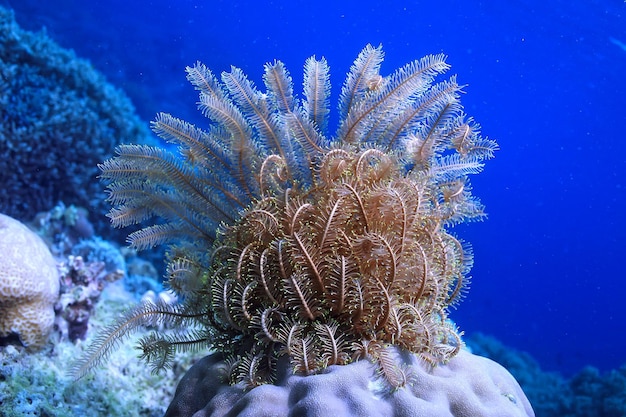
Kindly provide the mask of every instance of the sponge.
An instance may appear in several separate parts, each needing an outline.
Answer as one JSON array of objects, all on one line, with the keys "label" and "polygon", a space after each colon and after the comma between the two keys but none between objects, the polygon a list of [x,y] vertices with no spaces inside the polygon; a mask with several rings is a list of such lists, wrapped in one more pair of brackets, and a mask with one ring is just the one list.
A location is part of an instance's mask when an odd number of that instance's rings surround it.
[{"label": "sponge", "polygon": [[59,294],[59,275],[54,258],[41,238],[20,222],[0,213],[0,337],[10,337],[16,335],[22,344],[32,351],[38,350],[45,345],[54,322],[54,304]]}]

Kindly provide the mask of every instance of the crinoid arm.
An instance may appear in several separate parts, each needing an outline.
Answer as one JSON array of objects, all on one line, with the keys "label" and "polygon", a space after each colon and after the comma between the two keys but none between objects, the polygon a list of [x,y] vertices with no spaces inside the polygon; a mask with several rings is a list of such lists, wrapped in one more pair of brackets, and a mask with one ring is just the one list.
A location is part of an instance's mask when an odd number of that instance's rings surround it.
[{"label": "crinoid arm", "polygon": [[[104,328],[93,340],[83,356],[72,365],[69,374],[76,379],[82,378],[93,368],[100,365],[106,361],[114,350],[130,336],[139,329],[145,327],[173,326],[180,329],[189,328],[197,324],[201,314],[189,311],[185,305],[171,305],[160,301],[156,303],[144,302],[128,310],[119,318],[117,322]],[[153,343],[154,349],[145,341],[140,344],[148,349],[144,349],[144,356],[151,360],[159,356],[172,357],[168,355],[156,355],[156,349],[160,347]],[[160,348],[165,347],[162,343]],[[164,364],[168,361],[163,359]],[[167,341],[174,339],[163,339]],[[197,338],[199,342],[204,342]],[[154,350],[154,354],[149,351]]]}]

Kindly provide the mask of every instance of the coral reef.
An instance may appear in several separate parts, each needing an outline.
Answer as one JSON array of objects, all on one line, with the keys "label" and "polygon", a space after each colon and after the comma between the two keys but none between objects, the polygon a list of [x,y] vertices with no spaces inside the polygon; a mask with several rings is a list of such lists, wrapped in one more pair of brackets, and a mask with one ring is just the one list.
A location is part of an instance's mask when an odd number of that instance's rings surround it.
[{"label": "coral reef", "polygon": [[88,218],[88,211],[84,208],[72,205],[66,206],[61,200],[50,210],[39,212],[29,224],[32,229],[45,240],[54,256],[59,257],[67,256],[78,243],[84,239],[91,239],[96,235],[93,226]]},{"label": "coral reef", "polygon": [[[596,369],[590,366],[586,367],[568,381],[569,389],[571,393],[571,400],[566,402],[564,397],[560,402],[560,406],[554,416],[578,416],[601,417],[622,417],[626,415],[626,365],[622,365],[619,369],[613,370],[603,375]],[[553,392],[554,397],[558,397],[559,393]]]},{"label": "coral reef", "polygon": [[54,305],[59,295],[59,274],[55,260],[44,242],[33,232],[23,224],[8,216],[0,214],[0,271],[0,337],[5,338],[18,337],[20,342],[31,350],[41,349],[46,342],[54,323]]},{"label": "coral reef", "polygon": [[539,365],[530,355],[505,346],[495,338],[476,333],[465,339],[468,345],[474,353],[493,359],[507,368],[520,384],[533,406],[538,416],[547,417],[621,417],[626,415],[626,365],[602,375],[598,370],[592,367],[587,367],[571,378],[567,379],[557,373],[542,371]]},{"label": "coral reef", "polygon": [[[49,337],[42,339],[35,352],[32,345],[25,349],[17,336],[0,337],[0,416],[13,417],[57,416],[108,416],[113,415],[155,417],[163,415],[168,401],[174,394],[175,382],[190,365],[190,355],[179,354],[176,359],[178,367],[167,371],[165,382],[135,361],[136,351],[129,346],[112,356],[107,371],[77,382],[67,375],[67,364],[83,353],[86,345],[82,341],[89,343],[104,321],[110,321],[135,301],[138,295],[127,293],[119,279],[125,275],[126,263],[121,251],[112,243],[96,237],[82,210],[60,204],[49,212],[41,213],[35,223],[43,241],[38,235],[16,220],[0,214],[0,328],[4,329],[6,321],[15,316],[10,309],[18,310],[24,294],[34,286],[31,278],[42,274],[55,284],[57,296],[47,301],[46,328],[53,328]],[[154,267],[131,252],[132,273],[154,274]],[[165,302],[172,302],[166,293],[157,296]],[[148,334],[146,330],[140,330],[137,337]],[[55,251],[55,258],[49,251],[46,244]]]},{"label": "coral reef", "polygon": [[392,415],[398,417],[425,416],[433,417],[520,416],[534,416],[530,405],[518,384],[506,370],[495,362],[463,350],[446,364],[433,369],[414,355],[394,359],[406,369],[411,381],[406,389],[387,392],[385,384],[373,377],[375,370],[370,362],[361,361],[342,366],[331,366],[322,373],[314,376],[299,376],[291,374],[286,361],[278,365],[280,377],[274,385],[265,385],[246,392],[241,386],[223,387],[227,372],[220,354],[205,357],[190,369],[180,383],[165,417],[217,417],[234,415],[260,417],[298,415],[311,417],[342,416],[361,416],[380,417]]},{"label": "coral reef", "polygon": [[[24,221],[29,220],[38,212],[49,208],[61,200],[90,208],[94,214],[105,214],[104,195],[96,179],[97,171],[96,164],[113,153],[114,147],[123,141],[146,143],[150,141],[148,131],[136,115],[128,98],[119,90],[108,84],[102,75],[87,61],[77,58],[73,52],[60,47],[44,33],[32,33],[21,29],[14,20],[13,12],[0,6],[0,131],[0,197],[0,211]],[[105,231],[104,222],[95,223],[100,232]]]},{"label": "coral reef", "polygon": [[107,241],[97,236],[90,239],[83,239],[71,248],[71,254],[74,256],[81,256],[86,263],[97,262],[103,264],[103,268],[110,272],[121,271],[123,275],[127,269],[125,258],[118,247]]},{"label": "coral reef", "polygon": [[[86,264],[97,263],[104,263],[105,274],[112,274],[118,271],[125,271],[124,284],[127,290],[139,297],[147,291],[161,292],[162,288],[160,281],[160,274],[152,263],[145,258],[137,256],[137,251],[127,247],[120,247],[115,243],[103,239],[95,234],[94,228],[88,218],[88,214],[86,209],[72,205],[66,206],[63,202],[59,202],[51,210],[38,213],[34,220],[28,224],[46,241],[54,256],[61,262],[70,265],[69,256],[80,256]],[[161,252],[156,250],[155,253],[150,254],[152,259]]]},{"label": "coral reef", "polygon": [[94,307],[106,285],[112,282],[123,278],[125,288],[139,298],[149,291],[158,292],[162,290],[157,271],[151,263],[137,256],[136,251],[128,248],[120,248],[115,244],[96,235],[84,209],[60,202],[49,211],[39,213],[30,225],[44,240],[57,260],[61,274],[60,283],[60,296],[55,306],[56,317],[55,328],[58,334],[57,339],[74,341],[85,338]]},{"label": "coral reef", "polygon": [[60,297],[55,305],[56,321],[55,327],[62,339],[68,339],[73,342],[79,339],[84,340],[87,332],[90,318],[101,293],[107,284],[123,278],[125,274],[125,269],[120,269],[99,261],[86,262],[81,256],[74,256],[70,255],[67,260],[60,265],[61,275],[60,284]]},{"label": "coral reef", "polygon": [[[67,376],[67,365],[85,350],[85,342],[72,343],[68,340],[58,340],[54,345],[50,344],[44,350],[34,353],[28,353],[23,348],[11,346],[0,347],[0,417],[41,417],[45,416],[66,417],[86,416],[97,417],[123,416],[128,417],[162,417],[166,410],[167,404],[174,394],[176,382],[191,365],[191,354],[178,354],[176,358],[177,366],[160,375],[152,375],[146,367],[136,361],[136,350],[130,346],[126,346],[113,354],[107,368],[96,375],[76,381]],[[96,331],[102,327],[104,322],[111,320],[134,301],[134,297],[125,291],[119,280],[105,288],[89,323]],[[139,331],[137,338],[146,331]]]}]

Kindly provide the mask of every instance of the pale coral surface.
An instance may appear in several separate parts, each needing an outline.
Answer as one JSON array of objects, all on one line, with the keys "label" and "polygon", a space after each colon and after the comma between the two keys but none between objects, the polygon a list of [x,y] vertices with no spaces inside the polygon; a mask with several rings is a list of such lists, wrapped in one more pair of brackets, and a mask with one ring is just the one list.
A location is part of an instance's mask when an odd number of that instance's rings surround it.
[{"label": "pale coral surface", "polygon": [[0,337],[18,336],[22,344],[33,350],[43,347],[51,331],[55,319],[54,306],[59,294],[59,278],[55,260],[42,239],[20,222],[0,213]]}]

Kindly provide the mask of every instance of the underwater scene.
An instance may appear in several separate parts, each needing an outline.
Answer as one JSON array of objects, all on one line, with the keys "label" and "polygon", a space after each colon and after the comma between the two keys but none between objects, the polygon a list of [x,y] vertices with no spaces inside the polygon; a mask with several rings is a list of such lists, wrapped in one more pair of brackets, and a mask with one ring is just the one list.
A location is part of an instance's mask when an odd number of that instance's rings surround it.
[{"label": "underwater scene", "polygon": [[621,149],[626,119],[626,1],[550,1],[240,1],[0,0],[0,417],[35,416],[539,416],[626,417],[626,271],[626,157]]}]

